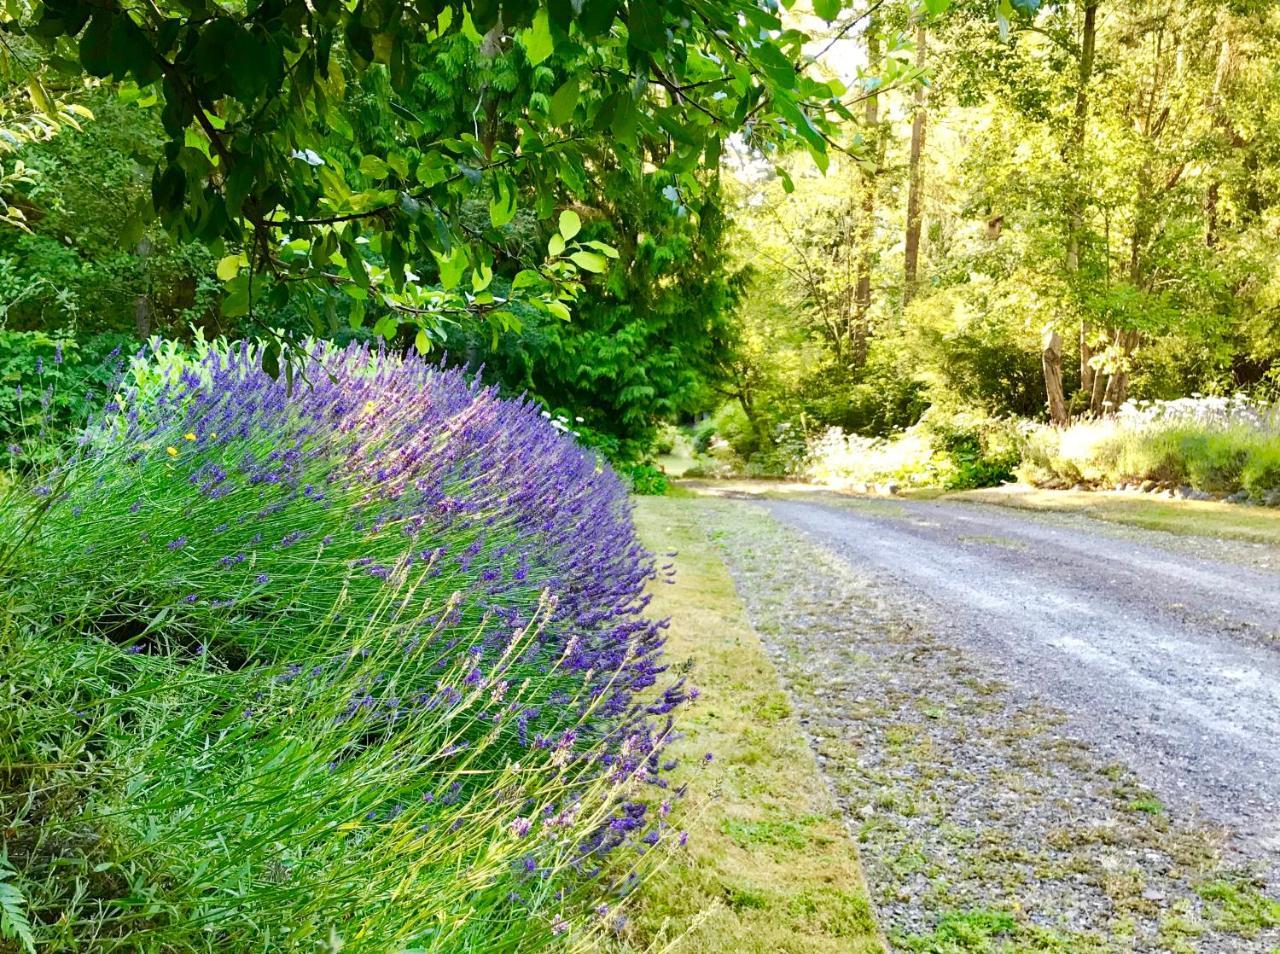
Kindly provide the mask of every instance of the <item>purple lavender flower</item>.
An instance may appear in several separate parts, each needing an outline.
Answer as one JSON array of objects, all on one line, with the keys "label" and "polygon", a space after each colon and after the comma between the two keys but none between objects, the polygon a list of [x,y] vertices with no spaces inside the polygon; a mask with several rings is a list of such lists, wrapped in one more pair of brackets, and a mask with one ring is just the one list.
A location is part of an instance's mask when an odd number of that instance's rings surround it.
[{"label": "purple lavender flower", "polygon": [[[84,537],[73,506],[94,517],[95,573],[135,580],[141,559],[169,592],[199,597],[183,617],[211,616],[210,631],[243,640],[272,671],[291,675],[272,691],[283,693],[360,675],[337,709],[357,726],[393,726],[476,702],[466,719],[480,732],[497,732],[508,757],[553,764],[568,777],[653,785],[654,811],[645,812],[639,799],[606,818],[579,846],[584,873],[596,870],[612,850],[637,850],[651,832],[665,831],[668,760],[662,758],[674,711],[697,693],[665,675],[663,625],[645,616],[646,589],[659,570],[636,539],[623,482],[525,400],[507,400],[458,371],[364,346],[310,346],[293,388],[261,372],[260,352],[246,342],[162,369],[158,379],[122,384],[120,405],[87,433],[77,468],[92,475],[50,506],[47,559],[58,562],[60,542]],[[350,635],[333,636],[320,659],[277,655],[279,622],[337,633],[389,606],[398,613],[397,662],[383,683],[368,656],[351,652]],[[539,873],[535,851],[539,839],[561,837],[587,816],[571,791],[543,816],[535,805],[513,808],[512,834],[531,839],[528,874]],[[485,780],[449,788],[425,812],[470,800]],[[158,562],[135,544],[145,532],[185,557]],[[274,575],[270,613],[245,583],[266,586]],[[474,750],[474,740],[450,740],[434,756]],[[336,619],[336,592],[347,602]]]}]

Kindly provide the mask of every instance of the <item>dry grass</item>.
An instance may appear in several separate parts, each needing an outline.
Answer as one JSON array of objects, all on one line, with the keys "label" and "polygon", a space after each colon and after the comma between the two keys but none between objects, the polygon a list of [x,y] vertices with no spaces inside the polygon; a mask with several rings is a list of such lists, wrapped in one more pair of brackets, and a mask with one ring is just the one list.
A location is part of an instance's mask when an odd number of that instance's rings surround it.
[{"label": "dry grass", "polygon": [[778,952],[883,952],[885,948],[872,914],[853,845],[797,725],[773,667],[747,620],[729,575],[704,532],[700,511],[712,503],[686,498],[644,498],[637,501],[636,521],[645,544],[659,553],[678,549],[676,583],[655,586],[653,610],[672,619],[668,648],[673,659],[692,658],[692,678],[702,691],[701,699],[681,721],[680,754],[691,764],[710,751],[715,759],[690,775],[688,856],[669,864],[647,885],[632,937],[637,946],[688,954],[774,954]]},{"label": "dry grass", "polygon": [[949,499],[967,500],[1023,509],[1077,513],[1108,521],[1175,533],[1233,539],[1280,545],[1280,509],[1244,506],[1215,501],[1188,501],[1153,498],[1129,493],[1041,490],[1019,484],[947,495]]}]

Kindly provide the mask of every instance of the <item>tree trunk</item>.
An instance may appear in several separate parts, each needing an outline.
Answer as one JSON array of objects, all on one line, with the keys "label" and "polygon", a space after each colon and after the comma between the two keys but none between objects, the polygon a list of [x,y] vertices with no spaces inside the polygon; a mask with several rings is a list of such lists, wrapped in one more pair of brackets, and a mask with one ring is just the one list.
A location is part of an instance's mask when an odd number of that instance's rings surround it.
[{"label": "tree trunk", "polygon": [[[1081,236],[1083,229],[1084,205],[1080,180],[1088,110],[1088,87],[1092,74],[1095,56],[1097,0],[1085,3],[1075,104],[1064,157],[1068,167],[1070,185],[1067,191],[1068,234],[1065,265],[1069,280],[1074,285],[1079,276]],[[1062,380],[1062,337],[1054,330],[1046,334],[1042,361],[1051,420],[1055,423],[1065,423],[1067,416]],[[1080,332],[1082,384],[1089,376],[1086,354],[1089,329],[1088,322],[1082,319]]]},{"label": "tree trunk", "polygon": [[1219,182],[1214,182],[1208,187],[1204,205],[1206,222],[1205,237],[1205,243],[1208,248],[1215,248],[1218,243],[1218,209],[1220,193],[1220,186]]},{"label": "tree trunk", "polygon": [[142,289],[134,301],[134,314],[135,330],[138,338],[145,340],[151,336],[151,317],[152,311],[150,297],[151,282],[149,276],[149,267],[147,263],[152,250],[152,242],[144,236],[136,245],[135,253],[141,262],[141,269],[144,274],[143,280],[140,284]]},{"label": "tree trunk", "polygon": [[1091,392],[1096,375],[1095,370],[1092,365],[1093,351],[1088,339],[1089,329],[1088,323],[1082,319],[1080,324],[1079,335],[1080,379],[1081,383],[1080,388],[1082,392]]},{"label": "tree trunk", "polygon": [[[874,153],[874,168],[862,175],[862,195],[853,315],[853,333],[851,337],[851,364],[858,369],[865,361],[869,335],[869,316],[871,304],[871,275],[873,252],[877,178],[881,163],[878,93],[872,90],[865,100],[864,121],[867,135]],[[873,15],[868,18],[866,28],[868,68],[873,74],[878,70],[881,54],[877,18]]]},{"label": "tree trunk", "polygon": [[1099,371],[1095,371],[1090,388],[1090,413],[1096,416],[1102,413],[1107,380],[1107,376]]},{"label": "tree trunk", "polygon": [[[909,159],[909,178],[904,258],[904,286],[903,297],[904,305],[908,304],[914,296],[917,287],[919,251],[922,226],[922,191],[923,183],[922,154],[925,140],[927,113],[925,102],[925,88],[922,82],[918,82],[915,90],[913,119]],[[927,34],[923,19],[917,24],[915,66],[918,71],[923,71],[925,64]]]},{"label": "tree trunk", "polygon": [[[480,88],[480,104],[483,108],[484,118],[483,126],[475,131],[481,142],[486,159],[491,159],[498,132],[498,98],[492,95],[489,84],[486,80]],[[494,60],[502,51],[504,32],[503,16],[499,15],[498,19],[484,37],[479,49],[479,56],[482,61],[487,62]]]},{"label": "tree trunk", "polygon": [[1109,413],[1114,413],[1127,398],[1127,388],[1129,361],[1138,340],[1138,333],[1133,331],[1118,333],[1117,340],[1120,351],[1119,363],[1109,376],[1103,400]]},{"label": "tree trunk", "polygon": [[1060,425],[1067,423],[1068,418],[1062,374],[1062,337],[1056,330],[1050,329],[1045,334],[1042,351],[1042,365],[1051,422]]}]

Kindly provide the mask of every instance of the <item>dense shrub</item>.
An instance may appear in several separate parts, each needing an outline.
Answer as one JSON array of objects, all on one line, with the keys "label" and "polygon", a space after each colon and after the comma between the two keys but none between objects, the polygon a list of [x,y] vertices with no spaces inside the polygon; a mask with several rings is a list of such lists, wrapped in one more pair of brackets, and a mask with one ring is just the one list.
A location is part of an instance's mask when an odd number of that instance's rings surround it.
[{"label": "dense shrub", "polygon": [[692,447],[695,453],[704,454],[708,452],[716,435],[716,423],[713,417],[708,416],[696,424],[692,432]]},{"label": "dense shrub", "polygon": [[714,428],[714,435],[726,443],[733,452],[745,460],[763,448],[763,442],[760,433],[755,424],[747,415],[738,401],[725,402],[711,417]]},{"label": "dense shrub", "polygon": [[637,464],[626,469],[624,473],[631,491],[639,495],[651,495],[660,496],[666,494],[668,487],[668,481],[665,473],[652,464]]},{"label": "dense shrub", "polygon": [[1204,492],[1226,494],[1243,491],[1260,500],[1280,491],[1280,418],[1273,407],[1241,398],[1195,398],[1164,402],[1128,403],[1112,417],[1080,421],[1066,428],[1040,427],[1029,433],[1024,443],[1021,473],[1030,482],[1110,485],[1150,481],[1166,485],[1188,485]]},{"label": "dense shrub", "polygon": [[1011,479],[1019,462],[1017,422],[970,412],[945,413],[935,407],[915,426],[890,439],[866,438],[831,429],[811,443],[805,473],[814,480],[838,485],[895,483],[902,486],[935,487],[956,490],[997,485]]},{"label": "dense shrub", "polygon": [[668,455],[674,451],[680,438],[680,432],[675,426],[669,423],[663,423],[658,429],[653,445],[653,453],[660,455]]},{"label": "dense shrub", "polygon": [[133,340],[121,335],[97,335],[81,340],[70,337],[55,337],[39,332],[15,332],[0,329],[0,454],[7,470],[25,472],[34,467],[47,467],[55,461],[73,434],[88,417],[91,409],[101,405],[116,373],[112,365],[122,349],[131,348]]},{"label": "dense shrub", "polygon": [[584,944],[611,925],[653,847],[667,842],[667,804],[651,810],[667,784],[660,755],[684,691],[679,681],[662,689],[661,627],[642,616],[654,564],[635,540],[623,482],[563,435],[529,403],[511,401],[415,359],[317,345],[290,385],[263,374],[255,347],[240,345],[188,358],[175,349],[138,364],[74,458],[34,491],[5,503],[0,564],[13,597],[0,626],[0,680],[11,705],[0,716],[0,797],[9,860],[38,937],[58,950],[311,950],[342,941],[345,950],[519,951]]}]

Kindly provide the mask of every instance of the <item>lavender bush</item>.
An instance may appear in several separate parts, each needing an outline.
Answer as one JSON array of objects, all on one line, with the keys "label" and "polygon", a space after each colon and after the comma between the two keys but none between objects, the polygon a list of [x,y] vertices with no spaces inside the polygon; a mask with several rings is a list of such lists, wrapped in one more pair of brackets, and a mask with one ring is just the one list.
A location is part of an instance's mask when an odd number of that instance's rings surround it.
[{"label": "lavender bush", "polygon": [[660,852],[682,838],[668,827],[671,711],[688,697],[680,680],[664,680],[661,626],[642,615],[655,564],[635,540],[624,487],[611,470],[560,433],[531,403],[512,401],[417,359],[315,344],[290,386],[263,373],[254,345],[208,346],[189,356],[170,347],[137,362],[74,458],[39,486],[6,502],[0,558],[13,599],[1,622],[0,665],[6,698],[22,700],[0,716],[0,798],[12,877],[35,938],[66,950],[505,950],[572,949],[622,925],[627,895]]}]

